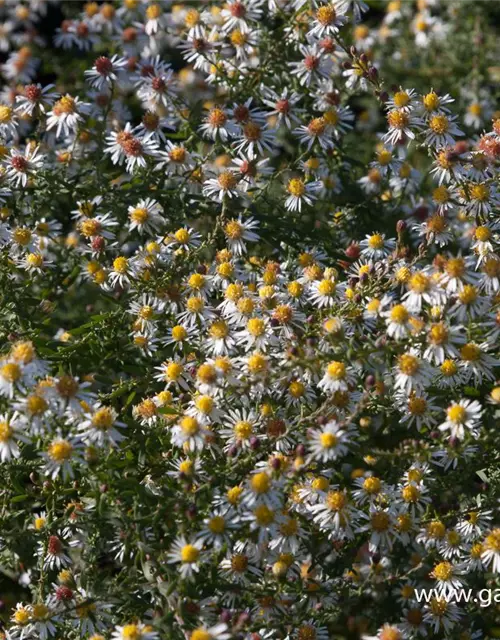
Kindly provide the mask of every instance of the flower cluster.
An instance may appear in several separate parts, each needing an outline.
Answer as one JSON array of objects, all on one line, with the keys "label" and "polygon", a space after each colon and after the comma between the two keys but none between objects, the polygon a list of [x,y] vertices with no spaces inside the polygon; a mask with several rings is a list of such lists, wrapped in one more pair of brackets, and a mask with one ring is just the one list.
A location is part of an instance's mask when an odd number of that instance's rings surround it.
[{"label": "flower cluster", "polygon": [[[448,598],[455,589],[500,585],[500,432],[500,192],[500,115],[494,103],[496,41],[486,3],[394,0],[379,9],[359,0],[233,0],[172,5],[165,0],[89,3],[2,2],[0,124],[0,467],[2,511],[0,537],[2,619],[6,637],[19,640],[60,638],[99,640],[284,640],[462,638],[479,640],[497,632],[498,602],[488,611]],[[477,51],[466,63],[455,61],[472,42]],[[434,589],[432,599],[418,599],[419,589]],[[448,61],[455,74],[435,77]]]}]

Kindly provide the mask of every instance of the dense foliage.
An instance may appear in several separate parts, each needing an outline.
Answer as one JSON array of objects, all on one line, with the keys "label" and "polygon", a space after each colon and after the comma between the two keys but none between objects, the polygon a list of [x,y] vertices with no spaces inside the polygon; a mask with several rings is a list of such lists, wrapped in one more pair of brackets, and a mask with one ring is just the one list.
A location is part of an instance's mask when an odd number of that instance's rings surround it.
[{"label": "dense foliage", "polygon": [[[499,354],[500,320],[500,147],[498,3],[469,1],[237,0],[172,4],[166,0],[96,3],[3,0],[0,4],[1,93],[0,98],[0,614],[6,638],[149,640],[479,639],[498,636],[500,597],[500,407]],[[449,598],[460,587],[497,593],[486,606]],[[417,597],[419,589],[435,590],[427,600]]]}]

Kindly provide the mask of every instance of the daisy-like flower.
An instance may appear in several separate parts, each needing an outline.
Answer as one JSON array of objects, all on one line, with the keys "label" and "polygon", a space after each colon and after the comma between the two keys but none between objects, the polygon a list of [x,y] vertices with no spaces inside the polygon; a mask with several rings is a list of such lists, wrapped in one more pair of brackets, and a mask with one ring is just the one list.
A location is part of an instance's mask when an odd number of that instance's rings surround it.
[{"label": "daisy-like flower", "polygon": [[448,561],[444,561],[435,565],[430,575],[430,576],[436,580],[436,589],[441,594],[446,594],[462,588],[464,583],[460,577],[464,572],[463,564],[455,564],[455,565]]},{"label": "daisy-like flower", "polygon": [[406,337],[410,333],[413,318],[407,308],[404,304],[397,304],[386,311],[382,312],[381,316],[385,317],[387,326],[387,335],[397,340],[400,340]]},{"label": "daisy-like flower", "polygon": [[421,101],[422,103],[420,111],[424,119],[427,120],[434,115],[439,114],[447,114],[451,111],[444,105],[451,104],[455,100],[448,94],[440,97],[433,89],[428,93],[422,96]]},{"label": "daisy-like flower", "polygon": [[203,550],[203,540],[196,540],[188,541],[183,535],[176,540],[167,556],[168,562],[180,565],[179,572],[182,578],[187,579],[191,579],[200,569],[200,565],[203,559],[202,548]]},{"label": "daisy-like flower", "polygon": [[415,108],[415,103],[416,93],[415,89],[404,90],[401,86],[386,103],[385,106],[388,111],[398,109],[404,112],[412,112]]},{"label": "daisy-like flower", "polygon": [[56,437],[51,441],[43,455],[46,461],[44,474],[55,480],[60,473],[64,481],[65,480],[74,478],[74,471],[73,466],[81,461],[80,452],[81,448],[79,439],[71,438]]},{"label": "daisy-like flower", "polygon": [[302,640],[310,638],[316,640],[328,640],[330,636],[327,626],[320,626],[317,622],[312,619],[305,621],[293,630],[286,638],[286,640]]},{"label": "daisy-like flower", "polygon": [[0,133],[4,138],[8,138],[15,137],[17,132],[18,122],[16,114],[13,107],[5,104],[0,104]]},{"label": "daisy-like flower", "polygon": [[299,138],[299,140],[302,144],[306,144],[309,151],[315,143],[319,143],[322,149],[328,150],[334,146],[327,120],[323,117],[318,117],[310,120],[309,125],[302,125],[292,132]]},{"label": "daisy-like flower", "polygon": [[308,37],[320,39],[326,36],[334,36],[339,33],[339,28],[343,26],[349,19],[343,14],[343,5],[339,3],[332,3],[320,5],[316,10],[312,29],[308,33]]},{"label": "daisy-like flower", "polygon": [[56,127],[56,137],[67,136],[76,132],[78,126],[84,120],[84,116],[89,112],[90,105],[81,101],[80,98],[67,94],[62,97],[53,105],[52,109],[47,115],[47,122],[46,126],[48,131]]},{"label": "daisy-like flower", "polygon": [[375,233],[374,234],[365,236],[365,239],[360,242],[360,247],[362,248],[361,255],[371,259],[377,260],[388,256],[396,248],[396,241],[393,239],[386,239],[385,234]]},{"label": "daisy-like flower", "polygon": [[497,208],[500,204],[500,195],[494,184],[482,182],[483,183],[467,182],[460,188],[460,201],[464,206],[467,212],[473,215],[478,216],[486,217],[491,213],[492,209]]},{"label": "daisy-like flower", "polygon": [[272,108],[272,111],[269,113],[269,117],[276,116],[277,120],[277,125],[284,125],[291,130],[293,125],[300,122],[299,116],[302,111],[295,106],[301,101],[301,96],[295,92],[290,90],[286,87],[279,94],[267,87],[263,87],[263,103]]},{"label": "daisy-like flower", "polygon": [[158,230],[164,222],[163,213],[163,207],[155,200],[151,198],[142,199],[134,206],[129,206],[128,210],[128,214],[130,221],[129,228],[131,231],[136,229],[141,233],[151,233]]},{"label": "daisy-like flower", "polygon": [[426,123],[427,128],[425,131],[425,145],[439,149],[453,145],[455,142],[455,138],[464,135],[462,131],[458,127],[456,123],[456,116],[450,116],[443,113],[440,113],[430,116]]},{"label": "daisy-like flower", "polygon": [[351,504],[347,493],[336,488],[332,487],[328,492],[321,496],[319,501],[315,504],[310,506],[310,510],[315,520],[323,530],[330,531],[333,539],[341,539],[345,537],[351,540],[354,534],[353,531],[354,520],[356,512]]},{"label": "daisy-like flower", "polygon": [[96,444],[101,447],[108,443],[113,446],[118,446],[116,445],[125,438],[115,427],[123,428],[126,426],[123,422],[117,421],[118,414],[114,408],[96,403],[89,412],[84,413],[83,419],[78,425],[82,440],[92,444]]},{"label": "daisy-like flower", "polygon": [[275,139],[275,131],[267,126],[254,121],[250,120],[241,124],[241,132],[237,135],[233,145],[234,149],[240,154],[247,154],[251,157],[262,155],[266,152],[272,152]]},{"label": "daisy-like flower", "polygon": [[85,77],[91,86],[99,90],[117,83],[120,74],[125,68],[127,63],[126,59],[115,54],[110,58],[105,56],[101,56],[95,60],[94,65],[91,70],[85,71]]},{"label": "daisy-like flower", "polygon": [[383,142],[394,145],[407,139],[411,140],[415,139],[415,132],[421,123],[420,119],[406,109],[392,109],[387,115],[387,119],[389,126],[389,130],[383,137]]},{"label": "daisy-like flower", "polygon": [[430,383],[434,374],[432,367],[426,361],[421,358],[416,350],[412,348],[409,352],[404,353],[398,357],[395,369],[395,387],[403,391],[408,394],[412,391],[419,391],[425,389]]},{"label": "daisy-like flower", "polygon": [[332,66],[331,62],[320,48],[316,45],[308,45],[310,46],[299,45],[299,50],[302,56],[301,61],[288,63],[291,69],[291,74],[296,76],[302,86],[308,87],[312,84],[328,77]]},{"label": "daisy-like flower", "polygon": [[193,229],[189,227],[182,227],[176,231],[173,235],[168,237],[169,246],[182,248],[184,250],[188,250],[200,246],[201,242],[201,235]]},{"label": "daisy-like flower", "polygon": [[406,284],[408,291],[404,295],[402,299],[406,308],[411,312],[420,313],[422,309],[423,303],[434,306],[442,305],[446,299],[445,293],[440,288],[435,278],[432,277],[432,271],[428,269],[423,269],[412,274]]},{"label": "daisy-like flower", "polygon": [[432,414],[440,408],[424,394],[417,394],[413,392],[408,396],[404,395],[400,398],[402,409],[404,412],[401,418],[401,423],[410,426],[415,425],[419,431],[424,426],[432,426],[437,421]]},{"label": "daisy-like flower", "polygon": [[312,431],[309,437],[309,444],[310,456],[312,460],[325,463],[339,458],[343,456],[349,451],[350,439],[350,435],[348,431],[344,429],[334,420],[327,423],[323,428]]},{"label": "daisy-like flower", "polygon": [[234,137],[237,133],[237,129],[234,123],[223,109],[219,107],[215,107],[207,114],[204,124],[200,127],[200,131],[204,137],[206,137],[215,141],[219,139],[225,143],[230,137]]},{"label": "daisy-like flower", "polygon": [[495,380],[493,370],[500,365],[500,361],[487,353],[491,346],[486,342],[479,344],[473,342],[469,342],[461,347],[460,352],[461,361],[460,366],[463,373],[465,382],[473,381],[476,384],[480,385],[486,380]]},{"label": "daisy-like flower", "polygon": [[63,535],[50,535],[47,541],[40,541],[38,547],[38,553],[43,559],[45,569],[49,569],[51,570],[64,568],[72,564],[71,558],[67,554],[64,545]]},{"label": "daisy-like flower", "polygon": [[458,364],[458,363],[451,359],[445,359],[440,366],[437,374],[436,383],[439,388],[446,388],[459,387],[463,382],[463,376]]},{"label": "daisy-like flower", "polygon": [[40,84],[32,84],[24,87],[23,94],[16,96],[16,110],[19,114],[32,116],[45,114],[60,95],[54,92],[53,93],[54,85],[50,84],[44,87]]},{"label": "daisy-like flower", "polygon": [[178,447],[182,447],[186,450],[191,451],[198,451],[204,449],[206,442],[206,438],[209,433],[205,426],[193,416],[189,415],[185,415],[172,429],[172,443]]},{"label": "daisy-like flower", "polygon": [[117,285],[124,288],[130,285],[132,279],[136,276],[137,272],[135,265],[131,260],[123,256],[119,256],[114,259],[111,271],[109,275],[109,281],[112,287],[116,287]]},{"label": "daisy-like flower", "polygon": [[229,170],[223,170],[217,177],[206,180],[203,187],[203,193],[208,196],[220,202],[221,202],[226,198],[233,198],[239,196],[238,183],[238,175]]},{"label": "daisy-like flower", "polygon": [[132,172],[137,168],[143,168],[147,166],[146,158],[150,156],[155,156],[158,148],[156,143],[150,138],[140,138],[134,135],[131,125],[128,122],[123,130],[116,132],[111,132],[106,139],[107,146],[105,147],[104,152],[111,155],[111,159],[114,164],[122,165],[125,160],[127,172]]},{"label": "daisy-like flower", "polygon": [[315,193],[321,189],[322,185],[321,181],[314,181],[306,183],[302,178],[296,177],[289,180],[286,189],[289,194],[285,202],[286,209],[290,211],[297,211],[301,212],[303,203],[311,206],[316,198]]},{"label": "daisy-like flower", "polygon": [[0,396],[11,398],[13,398],[16,391],[22,389],[26,376],[23,365],[10,359],[0,361]]},{"label": "daisy-like flower", "polygon": [[39,151],[39,147],[35,147],[31,144],[27,144],[23,153],[19,150],[14,148],[10,150],[9,155],[3,160],[3,164],[6,170],[7,178],[10,183],[17,187],[21,186],[26,187],[29,178],[34,176],[38,170],[42,169],[44,162],[44,157]]},{"label": "daisy-like flower", "polygon": [[136,621],[120,626],[115,627],[111,636],[115,640],[131,640],[132,638],[135,640],[158,640],[159,635],[152,627],[141,622]]},{"label": "daisy-like flower", "polygon": [[353,384],[355,380],[354,372],[342,362],[338,361],[331,361],[327,366],[324,374],[317,387],[329,393],[337,391],[348,391],[348,384]]},{"label": "daisy-like flower", "polygon": [[481,405],[478,401],[463,399],[452,404],[446,409],[446,420],[438,427],[442,431],[450,431],[450,437],[454,438],[463,439],[467,430],[473,433],[475,432],[480,423],[481,417],[483,410]]},{"label": "daisy-like flower", "polygon": [[13,458],[19,458],[21,454],[17,441],[28,443],[29,439],[23,432],[22,425],[19,414],[16,411],[13,415],[3,414],[0,415],[0,458],[1,462],[6,462]]},{"label": "daisy-like flower", "polygon": [[481,558],[485,566],[491,569],[494,573],[500,573],[500,528],[494,528],[487,533],[483,541],[483,551]]},{"label": "daisy-like flower", "polygon": [[225,224],[224,231],[227,241],[228,247],[232,253],[238,256],[242,255],[247,251],[246,242],[254,242],[258,241],[259,237],[253,230],[258,228],[259,223],[251,217],[244,220],[240,217],[237,219],[231,219]]},{"label": "daisy-like flower", "polygon": [[447,358],[456,358],[460,355],[457,346],[465,343],[466,338],[462,327],[458,326],[451,326],[443,321],[434,323],[430,326],[427,338],[428,345],[424,352],[424,358],[437,365],[441,365]]},{"label": "daisy-like flower", "polygon": [[262,14],[262,9],[260,8],[261,0],[229,0],[227,7],[222,10],[220,15],[223,22],[222,27],[224,31],[229,32],[237,29],[245,33],[250,30],[249,22],[260,21]]}]

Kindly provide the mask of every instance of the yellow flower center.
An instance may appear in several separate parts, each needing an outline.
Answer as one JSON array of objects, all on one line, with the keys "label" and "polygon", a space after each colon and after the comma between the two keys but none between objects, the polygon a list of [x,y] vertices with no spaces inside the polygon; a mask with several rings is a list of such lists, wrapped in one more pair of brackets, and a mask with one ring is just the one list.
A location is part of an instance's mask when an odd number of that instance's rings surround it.
[{"label": "yellow flower center", "polygon": [[427,533],[431,538],[440,539],[444,538],[446,532],[446,528],[444,524],[440,521],[434,519],[427,527]]},{"label": "yellow flower center", "polygon": [[433,343],[438,345],[446,343],[448,340],[449,333],[448,329],[444,323],[438,323],[432,325],[429,333],[429,341]]},{"label": "yellow flower center", "polygon": [[327,369],[327,373],[329,377],[336,380],[340,380],[345,379],[346,375],[346,368],[344,363],[337,361],[333,361],[329,363]]},{"label": "yellow flower center", "polygon": [[213,516],[208,522],[208,527],[211,532],[216,534],[220,534],[224,532],[226,527],[225,521],[222,516]]},{"label": "yellow flower center", "polygon": [[199,366],[197,373],[197,378],[203,383],[207,384],[211,384],[215,382],[217,378],[217,373],[215,369],[211,364],[206,363]]},{"label": "yellow flower center", "polygon": [[190,544],[186,544],[188,545],[183,546],[181,550],[181,559],[183,563],[194,563],[198,560],[200,552],[198,548]]},{"label": "yellow flower center", "polygon": [[206,415],[210,414],[213,409],[214,403],[213,399],[209,396],[203,395],[197,398],[195,402],[196,406],[200,411],[202,413]]},{"label": "yellow flower center", "polygon": [[247,326],[247,332],[254,337],[258,337],[262,336],[265,332],[265,323],[262,319],[258,318],[253,318],[248,321]]},{"label": "yellow flower center", "polygon": [[402,490],[402,496],[404,501],[408,503],[416,503],[420,497],[420,490],[414,485],[406,485]]},{"label": "yellow flower center", "polygon": [[448,581],[453,575],[453,566],[448,562],[441,562],[434,567],[432,574],[437,580]]},{"label": "yellow flower center", "polygon": [[320,435],[320,440],[321,446],[325,449],[331,449],[335,447],[338,441],[338,440],[337,436],[332,433],[327,432]]},{"label": "yellow flower center", "polygon": [[109,407],[102,407],[95,411],[92,417],[92,423],[94,427],[100,430],[105,431],[109,430],[113,426],[114,420],[113,410]]},{"label": "yellow flower center", "polygon": [[253,428],[251,423],[247,421],[238,421],[234,427],[234,432],[237,439],[242,440],[247,440],[251,436],[253,432]]},{"label": "yellow flower center", "polygon": [[9,423],[10,422],[3,421],[1,422],[0,423],[0,442],[4,442],[2,443],[8,442],[11,438],[14,432],[12,428]]},{"label": "yellow flower center", "polygon": [[347,499],[344,493],[337,491],[329,491],[326,497],[326,504],[328,508],[332,511],[341,511],[345,507],[347,503]]},{"label": "yellow flower center", "polygon": [[466,420],[467,416],[467,412],[465,408],[461,405],[455,404],[447,409],[447,416],[449,420],[455,423],[460,424],[464,424]]},{"label": "yellow flower center", "polygon": [[231,562],[231,569],[237,573],[241,573],[245,572],[248,566],[248,558],[244,555],[240,554],[232,555]]},{"label": "yellow flower center", "polygon": [[407,106],[410,102],[410,97],[406,91],[399,91],[394,94],[394,95],[393,99],[394,103],[397,108],[401,108]]},{"label": "yellow flower center", "polygon": [[443,363],[440,368],[441,373],[446,377],[450,377],[456,374],[458,370],[456,363],[451,360],[447,359]]},{"label": "yellow flower center", "polygon": [[438,95],[433,91],[430,92],[423,97],[423,105],[427,111],[432,111],[436,110],[439,106],[440,101]]},{"label": "yellow flower center", "polygon": [[403,324],[407,322],[409,317],[409,313],[405,306],[401,304],[395,306],[391,309],[390,316],[391,321],[397,324]]},{"label": "yellow flower center", "polygon": [[53,110],[56,115],[67,114],[71,114],[75,112],[76,106],[75,99],[69,95],[66,95],[56,102],[53,108]]},{"label": "yellow flower center", "polygon": [[16,610],[13,615],[13,618],[16,624],[20,626],[25,626],[30,620],[30,615],[29,611],[25,608],[24,607]]},{"label": "yellow flower center", "polygon": [[381,489],[382,485],[380,479],[376,477],[372,476],[365,479],[363,483],[363,488],[365,492],[371,495],[374,495],[379,493]]},{"label": "yellow flower center", "polygon": [[191,236],[190,235],[189,231],[186,229],[180,229],[175,232],[174,236],[177,241],[181,244],[185,244],[189,242]]},{"label": "yellow flower center", "polygon": [[336,13],[335,8],[331,5],[324,5],[319,8],[316,13],[316,18],[319,23],[323,26],[327,26],[333,24],[336,19]]},{"label": "yellow flower center", "polygon": [[288,390],[291,396],[295,398],[299,398],[303,396],[305,392],[305,387],[303,383],[299,381],[294,381],[290,383]]},{"label": "yellow flower center", "polygon": [[252,490],[256,493],[259,494],[267,493],[271,486],[271,481],[268,475],[263,472],[255,474],[252,478],[250,482]]},{"label": "yellow flower center", "polygon": [[402,373],[408,376],[414,376],[418,371],[420,367],[420,362],[418,358],[410,354],[404,354],[399,357],[399,368]]},{"label": "yellow flower center", "polygon": [[181,428],[185,435],[192,436],[198,433],[199,429],[199,424],[197,419],[191,416],[185,416],[180,423]]},{"label": "yellow flower center", "polygon": [[147,209],[143,207],[133,209],[130,213],[130,219],[138,224],[144,224],[148,219],[149,215]]},{"label": "yellow flower center", "polygon": [[15,363],[7,363],[0,368],[0,373],[1,377],[5,380],[10,383],[14,383],[20,379],[22,374],[21,369],[19,365]]},{"label": "yellow flower center", "polygon": [[465,264],[463,258],[452,258],[447,261],[445,269],[448,275],[453,278],[458,278],[462,277],[466,269]]},{"label": "yellow flower center", "polygon": [[432,117],[429,122],[429,126],[433,132],[439,135],[445,134],[449,128],[449,121],[447,117],[443,114],[439,114]]},{"label": "yellow flower center", "polygon": [[218,178],[218,182],[221,188],[225,191],[231,190],[236,186],[237,182],[237,178],[234,172],[229,171],[225,171],[220,174]]},{"label": "yellow flower center", "polygon": [[146,15],[149,21],[150,20],[156,19],[161,16],[162,12],[161,6],[155,3],[150,5],[149,5],[146,10]]},{"label": "yellow flower center", "polygon": [[472,200],[475,200],[481,202],[487,202],[490,196],[490,190],[487,184],[475,184],[469,187],[469,192]]},{"label": "yellow flower center", "polygon": [[255,518],[259,526],[267,526],[273,523],[275,519],[275,514],[270,508],[265,505],[259,505],[254,511]]},{"label": "yellow flower center", "polygon": [[484,242],[488,241],[491,237],[491,232],[489,228],[485,226],[480,226],[476,228],[475,233],[475,237],[478,241],[483,242]]},{"label": "yellow flower center", "polygon": [[235,486],[227,491],[227,498],[230,504],[235,505],[239,502],[242,492],[243,494],[243,489],[239,486]]},{"label": "yellow flower center", "polygon": [[13,113],[13,109],[10,107],[6,105],[0,105],[0,123],[4,124],[11,121]]},{"label": "yellow flower center", "polygon": [[287,188],[288,192],[293,196],[299,198],[304,195],[306,189],[303,180],[298,178],[294,178],[289,181]]},{"label": "yellow flower center", "polygon": [[460,352],[461,354],[461,358],[465,361],[470,362],[474,362],[480,360],[482,354],[481,350],[479,346],[473,343],[468,343],[462,347]]},{"label": "yellow flower center", "polygon": [[403,130],[408,126],[409,122],[409,116],[405,111],[401,111],[397,110],[390,111],[387,117],[388,123],[391,128]]},{"label": "yellow flower center", "polygon": [[411,396],[408,402],[408,409],[411,415],[420,416],[424,414],[427,407],[427,403],[425,399],[421,397],[415,396]]},{"label": "yellow flower center", "polygon": [[71,443],[66,440],[59,440],[50,444],[48,449],[48,453],[50,457],[57,463],[61,463],[70,459],[73,451],[73,447]]},{"label": "yellow flower center", "polygon": [[433,200],[439,204],[444,204],[450,200],[450,193],[447,187],[442,185],[433,190],[432,194]]},{"label": "yellow flower center", "polygon": [[115,272],[119,274],[123,274],[127,273],[128,267],[128,261],[125,257],[119,256],[113,261],[113,268]]},{"label": "yellow flower center", "polygon": [[380,511],[372,514],[370,519],[372,528],[375,531],[379,532],[388,531],[390,524],[390,518],[388,514],[384,511]]},{"label": "yellow flower center", "polygon": [[484,540],[484,546],[485,550],[490,550],[496,553],[500,553],[500,528],[494,528]]},{"label": "yellow flower center", "polygon": [[317,636],[316,630],[313,626],[305,624],[298,628],[297,635],[297,640],[316,640]]}]

